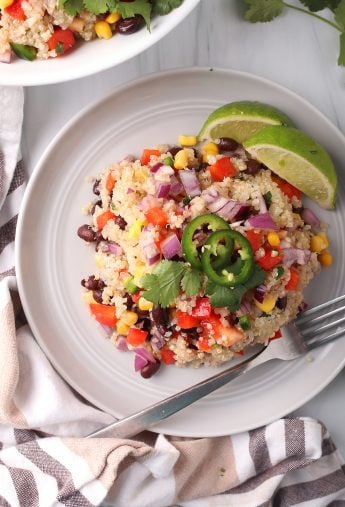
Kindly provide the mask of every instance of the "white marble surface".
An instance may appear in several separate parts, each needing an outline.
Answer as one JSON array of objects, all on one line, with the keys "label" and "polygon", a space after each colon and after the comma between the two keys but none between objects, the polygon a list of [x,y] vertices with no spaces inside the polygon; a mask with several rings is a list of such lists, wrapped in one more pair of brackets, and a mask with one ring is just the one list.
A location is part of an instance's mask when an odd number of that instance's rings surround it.
[{"label": "white marble surface", "polygon": [[[333,28],[308,16],[289,10],[273,22],[265,24],[251,24],[242,20],[242,4],[240,0],[201,0],[199,7],[178,27],[159,43],[139,56],[122,65],[94,76],[63,84],[38,87],[26,89],[26,97],[23,139],[23,153],[28,172],[31,173],[45,146],[66,122],[86,105],[112,90],[118,85],[148,73],[170,68],[192,66],[202,66],[221,67],[247,71],[275,81],[289,88],[308,100],[329,117],[341,130],[345,133],[345,71],[336,65],[338,50],[338,34]],[[324,421],[345,457],[345,433],[344,429],[345,411],[345,369],[341,374],[321,393],[297,411],[299,415],[314,417]]]}]

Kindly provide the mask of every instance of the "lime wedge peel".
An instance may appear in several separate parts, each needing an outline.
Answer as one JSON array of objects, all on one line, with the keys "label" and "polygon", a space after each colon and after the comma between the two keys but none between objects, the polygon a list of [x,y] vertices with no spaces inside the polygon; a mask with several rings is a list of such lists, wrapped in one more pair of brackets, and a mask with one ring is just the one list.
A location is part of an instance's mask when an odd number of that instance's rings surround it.
[{"label": "lime wedge peel", "polygon": [[336,172],[333,163],[325,149],[316,141],[295,128],[278,126],[267,126],[244,142],[244,147],[249,153],[279,176],[289,182],[324,208],[329,209],[334,208],[336,198],[337,180]]},{"label": "lime wedge peel", "polygon": [[240,101],[230,103],[220,107],[211,113],[206,120],[200,131],[198,136],[199,140],[210,139],[216,139],[222,137],[229,137],[241,143],[268,125],[292,125],[291,120],[283,113],[279,110],[269,105],[253,101]]}]

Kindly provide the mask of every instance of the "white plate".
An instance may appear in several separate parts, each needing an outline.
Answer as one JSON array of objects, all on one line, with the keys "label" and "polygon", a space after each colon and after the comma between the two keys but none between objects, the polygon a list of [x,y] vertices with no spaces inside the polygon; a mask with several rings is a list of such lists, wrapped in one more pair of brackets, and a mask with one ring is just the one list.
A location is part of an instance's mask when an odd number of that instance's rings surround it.
[{"label": "white plate", "polygon": [[125,36],[119,35],[109,40],[98,39],[85,43],[80,43],[79,47],[64,57],[45,60],[37,60],[30,62],[16,58],[11,64],[0,63],[0,85],[19,85],[23,86],[42,85],[63,82],[87,76],[108,69],[126,61],[144,51],[157,42],[166,35],[184,19],[201,0],[184,0],[181,6],[166,16],[157,16],[152,20],[150,32],[144,28],[133,34]]},{"label": "white plate", "polygon": [[[91,190],[85,179],[88,175],[96,175],[108,165],[129,153],[139,155],[143,147],[166,142],[174,143],[180,133],[196,133],[209,112],[221,104],[240,99],[259,100],[280,108],[292,118],[296,125],[323,143],[333,157],[340,180],[337,210],[330,213],[314,207],[318,214],[329,223],[334,266],[323,270],[307,291],[307,300],[314,305],[344,292],[344,166],[345,138],[329,121],[311,105],[291,92],[271,82],[240,72],[196,68],[169,72],[153,75],[130,84],[83,111],[65,127],[48,147],[30,180],[18,224],[16,262],[20,293],[26,314],[37,340],[61,375],[78,391],[96,405],[118,417],[128,415],[207,377],[216,372],[213,368],[190,369],[164,368],[150,380],[145,380],[133,371],[133,355],[119,352],[104,336],[104,332],[90,317],[81,299],[80,280],[94,271],[93,250],[77,237],[76,230],[85,220],[81,213],[82,206],[90,200]],[[345,362],[345,339],[313,353],[313,362],[303,358],[293,362],[268,364],[225,387],[160,424],[155,429],[171,434],[199,437],[229,434],[257,427],[291,412],[314,396],[329,383],[340,370]]]}]

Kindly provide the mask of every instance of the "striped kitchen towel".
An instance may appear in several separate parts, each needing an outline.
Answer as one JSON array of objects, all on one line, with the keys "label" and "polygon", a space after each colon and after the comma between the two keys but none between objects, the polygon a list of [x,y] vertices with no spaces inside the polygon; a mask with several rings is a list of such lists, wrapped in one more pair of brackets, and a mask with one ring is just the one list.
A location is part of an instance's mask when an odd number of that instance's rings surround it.
[{"label": "striped kitchen towel", "polygon": [[18,159],[23,97],[21,89],[0,88],[0,345],[0,507],[43,507],[57,506],[90,507],[98,505],[120,507],[159,507],[172,506],[199,507],[242,506],[246,507],[299,505],[305,507],[338,506],[345,505],[345,476],[343,462],[324,426],[313,419],[282,419],[259,429],[227,437],[195,439],[166,437],[147,432],[133,440],[107,439],[82,439],[84,435],[112,421],[110,416],[91,406],[71,389],[54,370],[35,341],[22,313],[17,292],[13,258],[15,227],[25,183],[23,166]]}]

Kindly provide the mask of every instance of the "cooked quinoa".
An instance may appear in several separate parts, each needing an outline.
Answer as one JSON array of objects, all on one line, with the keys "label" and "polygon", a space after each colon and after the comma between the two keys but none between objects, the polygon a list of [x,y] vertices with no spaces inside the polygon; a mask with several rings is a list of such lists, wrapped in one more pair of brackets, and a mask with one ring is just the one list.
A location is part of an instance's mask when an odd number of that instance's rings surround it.
[{"label": "cooked quinoa", "polygon": [[[310,249],[310,239],[317,232],[302,220],[303,206],[298,190],[286,196],[280,181],[269,169],[250,158],[241,145],[231,142],[231,149],[218,149],[218,154],[207,154],[202,146],[195,147],[157,146],[152,150],[144,150],[141,160],[129,156],[108,168],[92,182],[95,199],[83,209],[89,220],[77,232],[95,251],[96,273],[82,280],[85,289],[84,298],[96,320],[105,325],[110,339],[119,349],[135,351],[136,367],[145,378],[151,376],[162,363],[183,366],[218,365],[241,353],[249,344],[266,343],[278,334],[281,326],[293,320],[304,304],[303,291],[320,267],[317,254]],[[249,245],[258,282],[250,275],[246,283],[253,281],[249,289],[243,291],[238,301],[220,306],[215,303],[214,291],[210,290],[210,280],[205,272],[191,268],[183,239],[186,229],[196,217],[222,217],[228,230],[238,232]],[[158,288],[152,297],[144,280],[157,280],[168,266],[186,270],[198,280],[197,294],[187,290],[182,282],[176,297],[168,302],[156,301]],[[193,236],[199,258],[203,256],[206,248],[205,243],[214,231],[204,227]],[[237,245],[227,261],[229,265],[236,258],[242,267],[247,262],[242,247]],[[217,274],[230,280],[224,292],[235,289],[230,285],[237,275],[222,268]],[[231,175],[217,172],[218,167],[231,169]],[[217,260],[216,250],[210,257]]]}]

